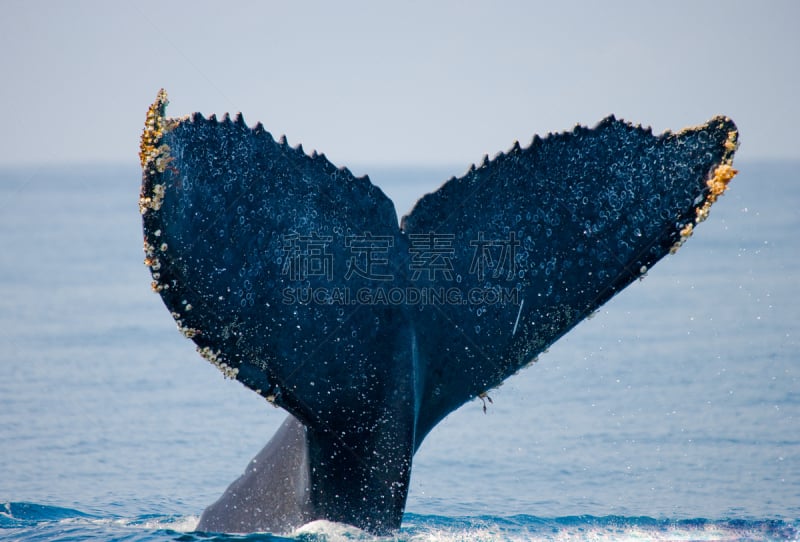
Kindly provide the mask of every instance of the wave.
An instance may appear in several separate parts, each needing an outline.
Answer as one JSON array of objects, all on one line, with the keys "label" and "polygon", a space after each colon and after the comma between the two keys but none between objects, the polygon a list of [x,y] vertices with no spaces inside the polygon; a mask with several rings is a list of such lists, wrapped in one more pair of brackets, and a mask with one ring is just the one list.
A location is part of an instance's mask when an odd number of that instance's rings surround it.
[{"label": "wave", "polygon": [[798,540],[800,522],[777,520],[735,520],[683,519],[656,519],[648,517],[597,516],[571,516],[555,518],[543,518],[525,515],[506,517],[482,517],[452,518],[437,516],[418,516],[406,514],[403,529],[410,535],[409,540],[431,540],[532,541],[593,540],[597,541],[644,540],[694,541],[699,540]]},{"label": "wave", "polygon": [[401,531],[390,537],[377,538],[354,527],[325,521],[312,522],[287,535],[279,536],[265,533],[245,535],[219,535],[195,532],[198,516],[146,514],[132,518],[95,515],[68,508],[21,502],[0,503],[0,539],[26,541],[59,540],[124,540],[134,542],[177,540],[182,542],[205,541],[281,541],[293,540],[303,542],[376,541],[380,542],[543,541],[589,540],[596,541],[784,541],[800,539],[800,520],[766,519],[657,519],[646,517],[598,516],[575,516],[548,518],[525,515],[502,517],[489,516],[453,517],[406,513]]}]

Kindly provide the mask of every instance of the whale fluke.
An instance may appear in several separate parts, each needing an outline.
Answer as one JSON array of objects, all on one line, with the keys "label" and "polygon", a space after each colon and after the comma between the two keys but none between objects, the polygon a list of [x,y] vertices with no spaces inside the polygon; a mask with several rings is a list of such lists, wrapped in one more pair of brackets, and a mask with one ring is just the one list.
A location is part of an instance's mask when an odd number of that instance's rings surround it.
[{"label": "whale fluke", "polygon": [[370,180],[333,165],[325,156],[277,141],[260,124],[251,130],[239,116],[167,118],[167,94],[162,90],[149,110],[140,149],[143,178],[139,204],[143,219],[145,259],[157,291],[184,335],[193,341],[202,356],[291,415],[257,459],[259,468],[250,468],[202,517],[199,529],[225,532],[285,531],[317,518],[343,522],[380,534],[399,528],[405,504],[413,455],[432,428],[455,408],[497,386],[666,255],[681,247],[736,173],[731,165],[739,134],[727,117],[715,117],[704,125],[654,136],[651,131],[608,116],[596,126],[548,136],[488,158],[421,199],[399,225],[393,203]]}]

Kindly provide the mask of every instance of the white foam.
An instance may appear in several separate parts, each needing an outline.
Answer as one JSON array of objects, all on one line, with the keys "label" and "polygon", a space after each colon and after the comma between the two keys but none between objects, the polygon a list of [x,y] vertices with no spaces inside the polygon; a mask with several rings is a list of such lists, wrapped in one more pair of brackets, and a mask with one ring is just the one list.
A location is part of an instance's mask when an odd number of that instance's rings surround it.
[{"label": "white foam", "polygon": [[169,530],[184,533],[196,531],[200,517],[191,515],[190,516],[180,517],[166,518],[147,520],[140,523],[138,525],[147,529],[158,530]]},{"label": "white foam", "polygon": [[98,526],[103,526],[105,525],[149,531],[154,531],[167,530],[176,532],[187,533],[195,531],[199,522],[199,516],[191,516],[158,517],[143,519],[117,518],[67,518],[60,520],[60,524],[75,524],[86,523]]},{"label": "white foam", "polygon": [[375,540],[376,537],[356,527],[350,525],[326,520],[315,520],[304,525],[295,530],[290,536],[295,537],[302,535],[314,535],[322,537],[326,541],[332,542],[360,540]]}]

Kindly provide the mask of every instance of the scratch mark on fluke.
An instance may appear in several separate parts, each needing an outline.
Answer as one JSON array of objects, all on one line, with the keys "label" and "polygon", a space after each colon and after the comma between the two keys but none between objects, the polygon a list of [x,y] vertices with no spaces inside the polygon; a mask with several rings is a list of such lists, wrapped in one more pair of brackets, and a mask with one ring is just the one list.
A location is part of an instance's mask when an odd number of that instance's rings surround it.
[{"label": "scratch mark on fluke", "polygon": [[283,136],[277,142],[260,123],[249,129],[241,115],[166,117],[167,95],[162,89],[148,111],[139,153],[143,174],[139,205],[143,222],[145,262],[152,274],[152,289],[160,295],[182,334],[195,343],[199,354],[224,372],[290,413],[289,418],[240,479],[201,516],[200,530],[284,532],[316,518],[345,522],[381,535],[399,528],[405,504],[413,455],[431,429],[451,411],[474,398],[491,401],[486,393],[535,360],[547,347],[691,237],[736,173],[731,165],[739,134],[728,117],[715,117],[703,125],[658,135],[610,116],[591,128],[579,126],[568,132],[533,138],[526,148],[515,142],[508,151],[483,160],[420,199],[399,226],[393,204],[370,180],[333,165],[323,154],[290,147]]}]

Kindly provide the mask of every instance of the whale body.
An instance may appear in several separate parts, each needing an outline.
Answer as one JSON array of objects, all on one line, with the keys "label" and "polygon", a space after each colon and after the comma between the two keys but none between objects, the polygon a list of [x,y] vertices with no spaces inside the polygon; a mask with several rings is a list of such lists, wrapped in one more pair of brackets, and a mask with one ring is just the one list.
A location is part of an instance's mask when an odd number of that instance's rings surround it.
[{"label": "whale body", "polygon": [[703,125],[660,135],[609,116],[592,128],[577,126],[569,132],[534,138],[526,148],[516,144],[421,198],[399,224],[393,204],[367,177],[357,177],[319,155],[274,139],[260,124],[250,129],[241,116],[167,118],[167,95],[162,89],[148,111],[140,148],[143,177],[139,203],[143,221],[145,260],[157,291],[184,335],[196,343],[198,352],[221,370],[290,414],[283,426],[223,496],[203,513],[197,529],[218,532],[286,532],[317,518],[346,523],[380,535],[400,528],[414,454],[434,425],[465,402],[485,394],[534,360],[542,351],[690,237],[735,174],[731,163],[739,140],[736,125],[727,117],[715,117]]}]

